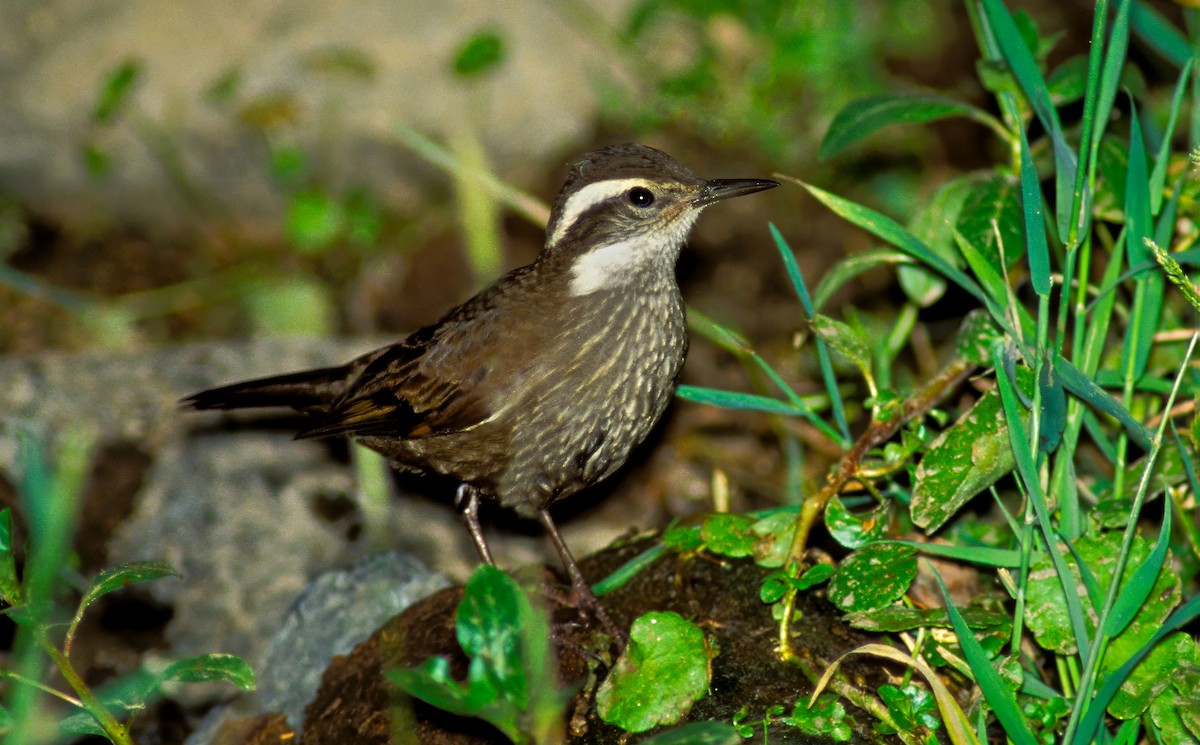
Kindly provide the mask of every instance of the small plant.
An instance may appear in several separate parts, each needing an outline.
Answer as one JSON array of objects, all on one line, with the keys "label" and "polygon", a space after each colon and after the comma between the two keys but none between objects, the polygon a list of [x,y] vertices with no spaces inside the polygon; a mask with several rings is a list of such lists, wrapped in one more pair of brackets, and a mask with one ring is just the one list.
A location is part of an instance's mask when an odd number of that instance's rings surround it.
[{"label": "small plant", "polygon": [[[734,333],[704,320],[696,327],[741,359],[781,396],[681,387],[685,399],[805,419],[845,453],[822,487],[803,498],[781,569],[764,584],[763,600],[780,604],[779,646],[784,659],[803,666],[791,648],[791,628],[810,531],[822,516],[832,536],[850,551],[828,583],[828,596],[860,628],[918,638],[909,664],[951,665],[979,685],[985,702],[965,715],[935,696],[953,739],[973,742],[994,716],[1013,743],[1134,741],[1140,729],[1167,743],[1200,738],[1194,704],[1200,648],[1183,629],[1200,617],[1200,597],[1183,595],[1197,580],[1197,418],[1190,401],[1198,394],[1194,365],[1195,272],[1200,182],[1186,154],[1200,138],[1200,101],[1193,78],[1200,14],[1187,9],[1190,38],[1137,0],[1097,3],[1089,54],[1047,67],[1057,37],[1042,34],[1027,15],[1010,13],[999,0],[965,0],[982,54],[980,80],[995,97],[998,114],[934,93],[883,94],[852,103],[835,118],[821,147],[831,158],[884,127],[965,116],[996,137],[1007,162],[944,184],[906,224],[812,185],[799,184],[824,205],[888,245],[841,261],[810,294],[782,234],[775,237],[815,340],[827,396],[804,400]],[[952,286],[964,320],[952,359],[933,378],[902,392],[897,362],[925,308],[945,300]],[[918,569],[918,553],[962,562],[995,574],[988,591],[963,609],[899,608]],[[837,288],[869,267],[894,266],[908,302],[890,321],[848,310],[844,321],[827,317],[821,309]],[[1133,36],[1179,70],[1169,106],[1148,117],[1147,102],[1120,92]],[[889,731],[914,733],[930,724],[928,702],[879,690],[875,712],[890,711]],[[834,375],[835,363],[859,378],[867,419],[853,442],[849,437],[846,380]],[[973,375],[978,392],[953,423],[936,407]],[[991,520],[963,510],[982,493],[995,505]],[[751,518],[720,517],[738,535],[753,536]],[[695,544],[726,555],[738,542],[722,537]],[[914,527],[944,539],[937,542],[895,540]],[[1190,119],[1187,150],[1175,150],[1177,126]],[[933,642],[937,628],[953,629],[957,642]],[[1064,123],[1065,111],[1081,112],[1081,120]],[[845,495],[852,485],[867,496]]]},{"label": "small plant", "polygon": [[544,614],[536,611],[517,582],[495,566],[481,565],[467,582],[455,621],[460,646],[470,660],[466,681],[455,681],[446,658],[433,657],[417,668],[394,670],[388,675],[404,692],[454,714],[481,718],[493,725],[514,743],[554,743],[562,740],[562,709],[569,695],[559,689],[554,661],[550,653],[549,630]]},{"label": "small plant", "polygon": [[[141,670],[109,682],[96,692],[84,680],[71,661],[72,646],[85,611],[99,598],[132,584],[179,576],[170,566],[160,562],[132,562],[105,569],[87,586],[69,619],[63,612],[62,598],[66,593],[63,577],[69,555],[78,497],[86,471],[89,448],[84,437],[66,436],[55,468],[46,462],[34,438],[26,433],[19,439],[23,477],[20,494],[30,530],[23,573],[19,573],[11,510],[0,510],[0,598],[8,606],[2,611],[18,626],[11,669],[0,668],[0,680],[9,681],[0,708],[0,733],[5,743],[22,744],[57,741],[64,735],[95,734],[122,745],[132,745],[129,728],[131,719],[172,682],[227,681],[246,691],[254,689],[254,676],[247,663],[234,655],[210,654],[177,661],[158,670]],[[76,711],[48,722],[37,699],[48,696],[68,704]],[[44,682],[48,660],[71,690],[59,691]]]},{"label": "small plant", "polygon": [[[482,565],[470,577],[458,609],[456,627],[459,643],[469,662],[466,681],[455,681],[447,659],[433,656],[419,667],[391,671],[390,678],[404,691],[443,710],[462,716],[478,717],[492,724],[514,743],[542,744],[561,742],[563,708],[573,692],[560,690],[550,649],[549,630],[544,615],[535,609],[516,581],[495,566]],[[710,661],[713,654],[700,628],[676,613],[646,613],[633,622],[629,642],[595,693],[597,712],[602,720],[634,734],[681,722],[696,701],[706,695],[711,676]],[[730,741],[731,727],[707,721],[666,731],[645,742],[714,743]]]}]

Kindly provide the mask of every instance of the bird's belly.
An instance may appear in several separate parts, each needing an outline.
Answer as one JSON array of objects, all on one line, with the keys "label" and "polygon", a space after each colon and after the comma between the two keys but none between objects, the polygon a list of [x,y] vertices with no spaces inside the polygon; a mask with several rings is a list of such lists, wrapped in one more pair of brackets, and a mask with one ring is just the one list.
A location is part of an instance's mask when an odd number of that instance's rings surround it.
[{"label": "bird's belly", "polygon": [[483,494],[527,516],[608,476],[623,465],[633,450],[646,438],[669,404],[688,347],[681,301],[659,304],[659,313],[608,314],[605,323],[568,329],[550,346],[529,352],[522,364],[499,375],[505,382],[492,389],[488,408],[494,413],[485,421],[467,430],[410,439],[364,438],[362,443],[387,455],[398,468],[437,472],[479,487]]},{"label": "bird's belly", "polygon": [[633,450],[646,438],[669,404],[686,352],[686,337],[680,312],[678,321],[652,330],[624,328],[625,333],[606,338],[575,358],[574,364],[546,371],[536,385],[526,385],[527,394],[514,403],[509,441],[510,458],[496,488],[501,503],[522,512],[534,511],[606,478],[623,465]]}]

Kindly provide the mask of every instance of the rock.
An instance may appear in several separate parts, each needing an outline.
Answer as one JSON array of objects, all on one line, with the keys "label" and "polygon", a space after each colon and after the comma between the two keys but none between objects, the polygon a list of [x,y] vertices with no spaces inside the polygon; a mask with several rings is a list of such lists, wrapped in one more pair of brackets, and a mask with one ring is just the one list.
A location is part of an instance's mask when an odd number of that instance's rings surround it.
[{"label": "rock", "polygon": [[[316,0],[201,0],[183,5],[152,0],[51,0],[0,5],[0,101],[0,189],[38,211],[81,221],[114,220],[173,230],[204,223],[215,213],[249,224],[266,218],[278,226],[283,202],[263,141],[294,143],[320,162],[311,164],[334,189],[357,184],[396,203],[414,200],[412,185],[429,179],[430,169],[398,143],[394,128],[401,124],[443,141],[468,129],[479,132],[496,170],[508,180],[526,184],[560,163],[586,136],[598,109],[595,73],[614,66],[590,30],[538,0],[512,0],[502,3],[365,0],[352,6]],[[494,70],[469,80],[456,77],[451,64],[463,43],[483,29],[501,37],[505,56]],[[97,123],[93,115],[106,83],[120,66],[132,60],[139,72],[130,95],[109,123]],[[599,18],[615,26],[632,2],[623,0],[590,8]],[[88,146],[108,160],[106,175],[89,175],[83,152]]]}]

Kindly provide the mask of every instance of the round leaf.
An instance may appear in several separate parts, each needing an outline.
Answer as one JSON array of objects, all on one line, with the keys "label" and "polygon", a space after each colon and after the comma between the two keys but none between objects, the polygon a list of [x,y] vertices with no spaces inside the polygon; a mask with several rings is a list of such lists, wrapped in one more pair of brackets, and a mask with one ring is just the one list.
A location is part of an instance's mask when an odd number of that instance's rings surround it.
[{"label": "round leaf", "polygon": [[871,610],[886,606],[898,599],[907,591],[917,572],[916,552],[912,547],[895,543],[880,543],[870,545],[855,551],[842,562],[828,589],[829,598],[839,609],[849,612]]},{"label": "round leaf", "polygon": [[710,652],[701,629],[674,612],[654,612],[639,617],[631,628],[629,644],[596,694],[597,710],[602,720],[631,732],[643,732],[656,726],[678,722],[687,714],[693,704],[707,693],[711,675]]}]

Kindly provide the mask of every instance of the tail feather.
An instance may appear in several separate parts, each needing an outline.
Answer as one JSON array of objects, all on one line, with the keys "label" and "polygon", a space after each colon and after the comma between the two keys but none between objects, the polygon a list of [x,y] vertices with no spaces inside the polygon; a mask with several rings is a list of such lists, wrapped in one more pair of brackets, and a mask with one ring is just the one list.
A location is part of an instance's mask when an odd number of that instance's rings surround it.
[{"label": "tail feather", "polygon": [[344,366],[340,367],[317,369],[245,381],[202,391],[181,399],[181,405],[201,410],[214,409],[224,410],[245,408],[290,407],[301,411],[322,409],[333,403],[341,394],[344,389],[349,370]]}]

